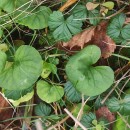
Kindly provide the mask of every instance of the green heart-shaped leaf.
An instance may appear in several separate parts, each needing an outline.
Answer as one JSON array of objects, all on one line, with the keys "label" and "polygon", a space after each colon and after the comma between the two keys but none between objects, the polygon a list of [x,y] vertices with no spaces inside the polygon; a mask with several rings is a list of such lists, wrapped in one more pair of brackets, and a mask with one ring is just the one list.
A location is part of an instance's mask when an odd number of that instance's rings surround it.
[{"label": "green heart-shaped leaf", "polygon": [[9,66],[8,68],[4,69],[5,64],[6,60],[6,55],[5,53],[0,51],[0,61],[1,59],[0,66],[0,71],[1,69],[0,76],[0,87],[10,90],[20,90],[25,89],[33,85],[36,81],[40,75],[42,71],[42,59],[38,51],[34,48],[30,46],[25,45],[21,45],[23,46],[19,47],[15,54],[14,59],[14,63]]},{"label": "green heart-shaped leaf", "polygon": [[0,0],[0,8],[4,10],[4,11],[11,12],[14,10],[15,6],[15,4],[16,0]]},{"label": "green heart-shaped leaf", "polygon": [[37,87],[37,93],[40,98],[44,101],[48,103],[50,103],[60,100],[64,94],[64,89],[60,86],[51,85],[48,83],[42,80],[40,80],[39,82],[38,80]]},{"label": "green heart-shaped leaf", "polygon": [[110,1],[106,2],[105,2],[101,5],[105,7],[106,7],[110,10],[112,10],[114,7],[114,2]]},{"label": "green heart-shaped leaf", "polygon": [[88,96],[95,96],[100,94],[108,89],[112,84],[114,79],[114,75],[113,71],[110,67],[106,66],[101,66],[93,67],[92,65],[96,63],[100,57],[101,56],[101,52],[99,48],[100,47],[98,47],[94,45],[89,45],[91,46],[88,46],[75,55],[70,58],[66,66],[66,72],[69,80],[73,83],[77,90],[84,94]]},{"label": "green heart-shaped leaf", "polygon": [[31,7],[27,9],[25,7],[25,10],[20,10],[16,12],[14,16],[17,17],[16,22],[22,25],[28,26],[29,28],[34,29],[42,29],[47,27],[48,25],[48,20],[51,13],[52,13],[49,7],[43,6],[41,6],[37,8]]}]

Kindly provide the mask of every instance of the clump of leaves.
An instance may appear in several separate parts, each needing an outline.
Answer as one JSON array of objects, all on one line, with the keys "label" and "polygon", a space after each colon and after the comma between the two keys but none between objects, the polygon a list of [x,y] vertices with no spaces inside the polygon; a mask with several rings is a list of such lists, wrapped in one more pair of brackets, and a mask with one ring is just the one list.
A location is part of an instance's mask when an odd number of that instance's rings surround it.
[{"label": "clump of leaves", "polygon": [[117,111],[121,113],[123,115],[130,115],[130,102],[129,98],[130,100],[130,95],[128,95],[130,94],[126,95],[123,99],[119,100],[115,97],[112,97],[112,98],[108,100],[107,105],[110,110],[110,111],[114,112],[118,112]]},{"label": "clump of leaves", "polygon": [[[109,126],[105,124],[109,123],[105,120],[101,120],[103,121],[97,120],[97,119],[95,114],[90,112],[91,113],[89,113],[85,115],[84,114],[81,120],[81,122],[85,127],[90,129],[91,130],[104,130],[106,129],[104,128]],[[78,129],[80,130],[80,128]]]},{"label": "clump of leaves", "polygon": [[[73,121],[64,113],[64,107],[69,109],[73,115],[71,116],[77,117],[86,128],[93,130],[100,130],[111,129],[112,122],[117,120],[113,128],[114,130],[129,129],[129,124],[124,125],[124,120],[129,123],[129,117],[125,117],[129,114],[129,95],[122,94],[129,85],[127,84],[129,77],[129,73],[125,73],[129,68],[129,64],[124,61],[125,60],[129,60],[128,48],[124,49],[125,53],[120,50],[123,44],[129,44],[130,38],[129,2],[118,1],[80,0],[68,0],[64,1],[58,0],[53,1],[33,0],[0,0],[0,63],[0,91],[4,97],[0,97],[1,106],[4,110],[0,108],[0,119],[5,122],[9,118],[11,118],[13,113],[12,109],[4,109],[11,106],[6,100],[10,101],[13,107],[17,107],[15,116],[24,116],[24,122],[20,127],[23,129],[28,129],[28,127],[35,129],[33,123],[38,117],[42,122],[41,128],[50,129],[68,129],[69,125],[65,124],[69,122],[72,129],[77,126],[73,126]],[[111,87],[115,82],[117,86],[115,90],[120,98],[116,98],[115,93],[111,94],[113,90]],[[126,77],[122,79],[125,83],[121,89],[122,84],[117,85],[122,75]],[[102,100],[104,101],[107,99],[106,107],[102,104]],[[117,59],[111,55],[121,57],[123,60]],[[119,52],[125,56],[119,56]],[[19,113],[19,109],[22,112],[24,111],[23,113]],[[81,129],[78,125],[77,130]],[[116,47],[116,44],[122,43]],[[61,47],[64,51],[60,51]],[[120,66],[116,64],[120,62]],[[116,75],[114,78],[114,70]],[[119,116],[115,116],[117,112]],[[110,61],[112,57],[114,60]],[[112,112],[116,113],[114,116]],[[33,117],[31,119],[26,117]],[[120,93],[118,90],[121,88]],[[107,96],[106,94],[110,90]],[[112,94],[113,98],[110,98]],[[35,105],[33,110],[33,105]]]},{"label": "clump of leaves", "polygon": [[74,20],[74,16],[72,15],[65,20],[64,16],[63,15],[60,11],[54,11],[50,16],[49,23],[49,27],[52,32],[53,30],[53,35],[56,40],[61,41],[68,41],[72,36],[73,35],[78,33],[82,31],[81,30],[82,22],[80,21]]},{"label": "clump of leaves", "polygon": [[106,33],[107,23],[108,25],[108,23],[104,21],[102,22],[97,26],[91,27],[78,34],[73,37],[72,38],[71,40],[67,42],[63,42],[61,45],[64,49],[64,47],[73,51],[73,50],[77,50],[78,48],[78,51],[81,47],[81,49],[86,46],[90,44],[93,44],[98,46],[99,47],[100,47],[102,53],[102,57],[106,58],[110,56],[113,51],[114,53],[114,51],[116,47],[115,43],[114,42]]},{"label": "clump of leaves", "polygon": [[124,43],[128,40],[130,39],[130,24],[124,26],[125,21],[126,17],[126,15],[122,13],[118,15],[111,20],[110,23],[107,28],[107,33],[115,42],[120,43]]}]

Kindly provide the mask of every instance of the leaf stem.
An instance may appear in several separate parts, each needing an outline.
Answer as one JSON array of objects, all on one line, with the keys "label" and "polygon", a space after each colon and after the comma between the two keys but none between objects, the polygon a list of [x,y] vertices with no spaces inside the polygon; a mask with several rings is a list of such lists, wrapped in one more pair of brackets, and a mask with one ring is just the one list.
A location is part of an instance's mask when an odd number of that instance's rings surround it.
[{"label": "leaf stem", "polygon": [[130,71],[129,69],[123,76],[119,79],[111,90],[105,97],[101,102],[101,104],[104,104],[105,102],[112,93],[116,88],[120,82]]},{"label": "leaf stem", "polygon": [[67,2],[58,10],[62,12],[65,10],[70,6],[78,1],[79,0],[67,0]]},{"label": "leaf stem", "polygon": [[121,118],[124,122],[129,129],[130,127],[130,125],[122,115],[118,112],[117,113]]},{"label": "leaf stem", "polygon": [[80,123],[69,111],[65,108],[64,110],[76,123],[77,124],[84,130],[87,130],[87,128]]}]

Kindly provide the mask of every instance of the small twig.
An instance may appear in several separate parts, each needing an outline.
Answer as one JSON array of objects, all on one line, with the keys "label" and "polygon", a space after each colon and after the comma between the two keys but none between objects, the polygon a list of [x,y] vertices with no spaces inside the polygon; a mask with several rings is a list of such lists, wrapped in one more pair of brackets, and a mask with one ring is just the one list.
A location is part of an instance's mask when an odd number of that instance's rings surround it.
[{"label": "small twig", "polygon": [[113,0],[116,1],[120,1],[118,3],[122,4],[129,5],[129,2],[118,0]]},{"label": "small twig", "polygon": [[120,7],[120,0],[116,0],[118,7]]},{"label": "small twig", "polygon": [[80,123],[69,111],[65,108],[64,110],[76,123],[77,124],[84,130],[87,130],[87,128]]},{"label": "small twig", "polygon": [[[78,120],[80,121],[83,113],[83,109],[85,104],[84,103],[84,95],[82,93],[82,105],[78,114],[77,119]],[[79,125],[75,122],[74,130],[76,130],[78,126]]]},{"label": "small twig", "polygon": [[120,73],[125,71],[129,69],[130,69],[130,62],[129,62],[121,68],[116,70],[115,73],[116,78]]},{"label": "small twig", "polygon": [[123,92],[123,90],[127,84],[130,80],[130,78],[128,78],[128,79],[125,83],[120,90],[119,95]]},{"label": "small twig", "polygon": [[105,97],[101,102],[101,104],[105,104],[104,103],[112,93],[116,88],[120,82],[130,71],[129,69],[116,83],[115,85],[111,90]]},{"label": "small twig", "polygon": [[70,6],[78,1],[79,0],[69,0],[58,10],[62,12],[65,10]]},{"label": "small twig", "polygon": [[120,13],[124,10],[126,6],[125,6],[119,10],[115,13],[105,18],[108,19],[109,19],[115,16]]},{"label": "small twig", "polygon": [[35,121],[36,129],[39,130],[43,130],[42,123],[40,119],[38,119]]},{"label": "small twig", "polygon": [[14,120],[12,121],[10,121],[12,122],[8,124],[3,130],[7,130],[10,125],[11,127],[11,123],[12,124],[16,121]]},{"label": "small twig", "polygon": [[56,124],[52,126],[49,128],[47,129],[50,130],[55,129],[55,128],[66,121],[69,117],[70,116],[66,116],[65,118],[60,121]]},{"label": "small twig", "polygon": [[118,112],[117,113],[121,118],[124,122],[129,129],[130,127],[130,125],[122,115]]},{"label": "small twig", "polygon": [[[84,95],[82,93],[82,105],[78,114],[77,119],[79,122],[81,120],[83,112],[84,107],[87,102],[90,98],[89,96],[86,100],[85,102],[84,99]],[[75,123],[74,130],[77,130],[78,124]]]}]

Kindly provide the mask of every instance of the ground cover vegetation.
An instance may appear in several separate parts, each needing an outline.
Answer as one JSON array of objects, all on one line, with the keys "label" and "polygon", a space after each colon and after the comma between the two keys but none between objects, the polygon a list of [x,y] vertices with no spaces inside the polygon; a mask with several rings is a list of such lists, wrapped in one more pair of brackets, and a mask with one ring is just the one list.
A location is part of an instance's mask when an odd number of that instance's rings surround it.
[{"label": "ground cover vegetation", "polygon": [[0,0],[0,130],[7,130],[11,129],[16,130],[97,130],[130,130],[130,44],[130,0],[52,0]]}]

